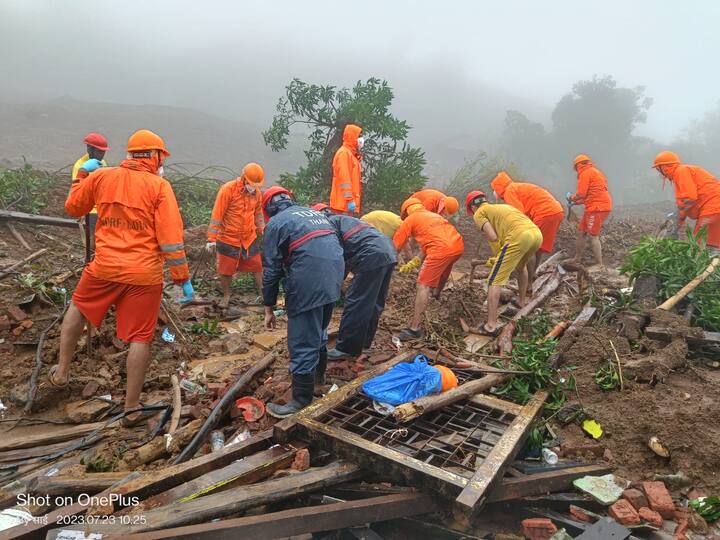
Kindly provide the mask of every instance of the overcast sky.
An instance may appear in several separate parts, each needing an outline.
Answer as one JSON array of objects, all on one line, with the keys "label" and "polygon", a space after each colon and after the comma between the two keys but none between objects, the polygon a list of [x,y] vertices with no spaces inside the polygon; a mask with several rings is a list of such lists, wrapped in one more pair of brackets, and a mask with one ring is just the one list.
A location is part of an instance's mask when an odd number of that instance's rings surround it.
[{"label": "overcast sky", "polygon": [[[577,0],[431,1],[357,1],[277,0],[262,2],[199,0],[0,0],[0,64],[3,71],[0,100],[34,100],[68,95],[83,100],[187,106],[208,112],[268,125],[274,105],[285,83],[295,76],[321,83],[348,84],[375,74],[396,82],[398,107],[404,111],[432,111],[437,104],[419,98],[413,89],[426,84],[433,87],[441,100],[443,87],[462,87],[465,96],[478,98],[471,106],[482,110],[490,96],[501,96],[497,106],[516,103],[530,116],[547,114],[562,95],[578,80],[609,73],[623,86],[644,85],[654,101],[646,125],[639,132],[667,141],[720,100],[720,25],[720,2],[711,0],[678,2],[639,0],[582,2]],[[472,111],[457,111],[459,124],[472,116]],[[423,118],[408,118],[417,127]]]}]

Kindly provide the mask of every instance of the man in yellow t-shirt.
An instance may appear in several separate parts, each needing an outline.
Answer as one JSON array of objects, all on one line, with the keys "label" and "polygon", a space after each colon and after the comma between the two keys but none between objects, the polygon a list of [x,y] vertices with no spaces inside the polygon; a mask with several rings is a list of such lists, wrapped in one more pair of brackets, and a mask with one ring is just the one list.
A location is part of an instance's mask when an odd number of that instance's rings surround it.
[{"label": "man in yellow t-shirt", "polygon": [[392,212],[383,210],[375,210],[363,215],[360,219],[373,227],[379,231],[384,235],[392,239],[395,233],[402,223],[402,219],[396,214]]},{"label": "man in yellow t-shirt", "polygon": [[492,248],[495,256],[488,263],[492,262],[492,269],[488,279],[488,321],[481,330],[488,335],[495,336],[499,333],[497,317],[501,286],[506,284],[512,272],[517,271],[518,279],[519,303],[522,308],[526,302],[528,282],[527,262],[541,246],[543,239],[540,229],[521,211],[507,204],[489,204],[484,193],[480,191],[472,191],[466,197],[466,212],[473,217],[475,222]]},{"label": "man in yellow t-shirt", "polygon": [[[105,153],[109,148],[107,139],[101,134],[93,132],[86,135],[84,139],[86,146],[86,153],[75,162],[72,171],[72,179],[73,183],[77,182],[84,178],[98,168],[108,166],[104,160]],[[91,211],[85,218],[85,226],[88,227],[89,233],[90,246],[89,253],[94,256],[95,246],[95,229],[97,221],[97,210],[94,206]]]}]

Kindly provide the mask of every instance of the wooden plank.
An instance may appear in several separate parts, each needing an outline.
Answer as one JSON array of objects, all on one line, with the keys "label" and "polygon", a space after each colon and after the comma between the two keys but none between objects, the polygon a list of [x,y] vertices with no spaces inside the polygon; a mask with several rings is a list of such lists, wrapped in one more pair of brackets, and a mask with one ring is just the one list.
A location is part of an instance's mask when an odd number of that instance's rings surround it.
[{"label": "wooden plank", "polygon": [[429,514],[438,511],[437,503],[429,496],[417,493],[406,493],[375,497],[358,501],[350,501],[311,507],[304,507],[265,514],[225,520],[217,523],[207,523],[163,530],[150,533],[141,533],[122,536],[104,536],[105,540],[117,540],[121,538],[129,540],[144,540],[174,538],[184,540],[234,540],[238,538],[270,538],[285,537],[333,530],[415,515]]},{"label": "wooden plank", "polygon": [[[218,468],[226,466],[234,461],[268,448],[272,439],[272,432],[268,430],[239,443],[227,446],[217,452],[205,455],[180,464],[168,466],[156,471],[149,472],[141,478],[130,482],[113,492],[122,496],[126,500],[132,497],[137,497],[142,500],[172,488]],[[106,508],[92,507],[91,513],[107,515],[123,507],[116,502],[113,508]]]},{"label": "wooden plank", "polygon": [[81,476],[39,476],[29,483],[28,488],[29,491],[37,494],[54,496],[59,495],[66,496],[74,496],[82,493],[95,494],[109,488],[110,487],[127,476],[128,472],[110,472],[92,473]]},{"label": "wooden plank", "polygon": [[337,406],[354,393],[368,380],[384,372],[393,366],[401,362],[408,361],[415,356],[417,352],[405,352],[393,358],[351,381],[337,390],[314,402],[294,415],[275,424],[273,431],[273,438],[276,443],[285,444],[289,441],[299,421],[306,418],[316,418]]},{"label": "wooden plank", "polygon": [[130,507],[126,510],[133,514],[141,514],[145,511],[175,502],[185,502],[216,491],[251,483],[264,479],[271,475],[277,470],[292,463],[296,453],[295,449],[279,446],[262,451],[218,469],[211,471],[192,480],[179,485],[169,490],[144,500],[138,505]]},{"label": "wooden plank", "polygon": [[531,424],[541,410],[548,395],[547,391],[538,391],[525,406],[481,464],[462,492],[456,499],[456,503],[465,511],[474,511],[477,506],[482,504],[487,493],[497,479],[501,478],[505,468],[514,458],[526,436]]},{"label": "wooden plank", "polygon": [[[311,469],[285,477],[245,486],[202,497],[182,503],[178,502],[142,513],[144,520],[127,525],[116,524],[97,528],[97,532],[120,535],[125,539],[128,534],[206,522],[219,518],[230,517],[252,507],[273,503],[357,478],[362,475],[360,470],[356,465],[346,462],[338,461],[321,468]],[[95,529],[86,525],[84,530]]]},{"label": "wooden plank", "polygon": [[75,229],[79,228],[78,221],[74,219],[62,218],[58,217],[38,215],[21,212],[4,210],[0,210],[0,220],[14,221],[17,222],[29,223],[37,225],[48,225]]},{"label": "wooden plank", "polygon": [[504,478],[488,496],[488,502],[499,502],[571,489],[573,480],[587,475],[598,476],[612,472],[612,467],[605,465],[589,465],[578,467],[525,475],[515,478]]},{"label": "wooden plank", "polygon": [[53,453],[79,441],[79,438],[71,441],[64,441],[47,445],[38,446],[9,451],[0,452],[0,460],[3,464],[0,467],[4,467],[6,462],[10,462],[45,456]]},{"label": "wooden plank", "polygon": [[469,399],[469,401],[479,405],[486,406],[491,408],[498,409],[517,415],[521,413],[523,408],[521,405],[497,398],[497,397],[485,394],[477,394]]},{"label": "wooden plank", "polygon": [[572,335],[576,333],[583,327],[592,320],[597,310],[598,309],[589,305],[585,305],[581,311],[578,315],[574,320],[564,335]]},{"label": "wooden plank", "polygon": [[405,478],[412,485],[417,486],[428,487],[442,493],[454,496],[462,490],[468,483],[468,479],[445,469],[433,466],[402,453],[398,451],[364,439],[358,435],[345,430],[329,426],[311,418],[304,418],[299,420],[299,424],[302,428],[302,433],[313,440],[320,442],[323,447],[341,457],[352,460],[361,464],[366,463],[378,474],[387,474],[399,480]]},{"label": "wooden plank", "polygon": [[67,426],[53,427],[48,426],[42,432],[30,434],[19,434],[13,437],[6,437],[0,438],[0,452],[27,448],[31,448],[36,446],[47,445],[70,440],[87,434],[105,425],[103,422]]}]

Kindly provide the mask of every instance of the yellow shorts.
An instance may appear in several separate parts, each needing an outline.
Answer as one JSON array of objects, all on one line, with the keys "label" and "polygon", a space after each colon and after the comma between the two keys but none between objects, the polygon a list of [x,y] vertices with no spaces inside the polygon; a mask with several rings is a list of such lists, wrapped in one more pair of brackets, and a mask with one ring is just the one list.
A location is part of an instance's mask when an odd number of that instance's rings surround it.
[{"label": "yellow shorts", "polygon": [[542,245],[543,239],[541,232],[536,228],[524,231],[511,241],[505,244],[500,248],[488,279],[488,284],[501,286],[506,284],[512,272],[517,268],[521,269],[540,247]]}]

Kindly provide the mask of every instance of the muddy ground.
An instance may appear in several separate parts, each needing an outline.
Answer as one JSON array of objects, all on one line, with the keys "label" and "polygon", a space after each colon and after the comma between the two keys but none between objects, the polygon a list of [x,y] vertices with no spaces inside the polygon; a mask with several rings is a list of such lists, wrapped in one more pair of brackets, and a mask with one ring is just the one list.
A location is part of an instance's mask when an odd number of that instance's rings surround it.
[{"label": "muddy ground", "polygon": [[[681,472],[691,477],[695,486],[712,492],[720,488],[719,415],[720,375],[696,360],[684,360],[650,383],[625,380],[623,391],[600,391],[593,377],[598,367],[616,359],[609,344],[612,340],[621,363],[663,354],[663,345],[644,338],[633,340],[623,336],[616,320],[607,320],[584,329],[579,337],[561,344],[563,365],[574,366],[578,392],[574,397],[605,430],[600,443],[592,443],[576,424],[563,427],[555,421],[550,422],[566,445],[598,444],[608,450],[597,454],[616,465],[619,473],[633,480],[649,478],[656,473]],[[163,313],[152,348],[153,357],[143,398],[148,403],[170,399],[170,377],[184,361],[189,369],[201,365],[210,393],[186,399],[201,412],[209,410],[226,385],[251,362],[275,349],[280,357],[248,391],[263,401],[288,398],[287,355],[282,338],[285,326],[284,317],[280,317],[278,330],[270,333],[262,327],[262,307],[253,304],[257,296],[251,281],[243,278],[237,281],[232,308],[242,317],[213,328],[213,323],[221,314],[213,304],[180,308],[172,297],[178,291],[166,288],[168,313]],[[55,283],[70,293],[76,285],[84,260],[84,251],[78,230],[15,225],[33,251],[47,246],[52,253],[0,282],[0,399],[7,408],[5,418],[18,417],[26,400],[39,335],[62,309],[62,299],[38,285]],[[96,333],[92,360],[81,347],[72,368],[72,381],[68,388],[57,390],[46,384],[48,368],[56,362],[60,328],[50,330],[43,349],[40,385],[34,408],[34,418],[63,419],[67,403],[80,401],[82,390],[93,380],[99,385],[92,395],[108,394],[120,402],[124,388],[124,344],[115,339],[112,312]],[[461,319],[472,327],[484,319],[485,290],[482,278],[488,272],[481,266],[470,280],[470,260],[489,253],[471,221],[463,215],[458,225],[466,241],[466,252],[455,268],[454,279],[440,301],[431,300],[426,325],[427,334],[424,352],[431,355],[441,347],[460,355],[466,353]],[[614,269],[642,235],[656,230],[666,212],[664,206],[619,210],[607,225],[604,243],[608,272],[592,273],[595,288],[619,288],[628,284]],[[328,371],[329,381],[342,384],[394,349],[391,334],[407,326],[413,309],[415,275],[396,275],[372,353],[364,361],[333,364]],[[199,297],[215,301],[219,297],[211,264],[203,260],[204,226],[186,232],[186,243]],[[553,321],[574,319],[585,300],[571,275],[544,308]],[[0,269],[31,253],[0,224]],[[273,421],[268,417],[249,423],[237,416],[225,429],[226,440],[238,432],[266,429]],[[564,221],[556,247],[570,256],[574,254],[574,227]],[[670,459],[658,457],[646,446],[650,436],[657,436],[670,452]],[[63,188],[54,196],[45,214],[62,215]],[[167,326],[177,337],[174,343],[163,342],[161,333]],[[273,334],[266,348],[256,344],[258,335]],[[676,357],[686,355],[683,349],[667,349]],[[338,327],[340,309],[336,310],[331,329]],[[25,329],[18,306],[28,315]],[[15,430],[37,430],[43,427],[33,426]],[[28,274],[38,277],[34,285]],[[212,361],[220,357],[231,360]]]}]

